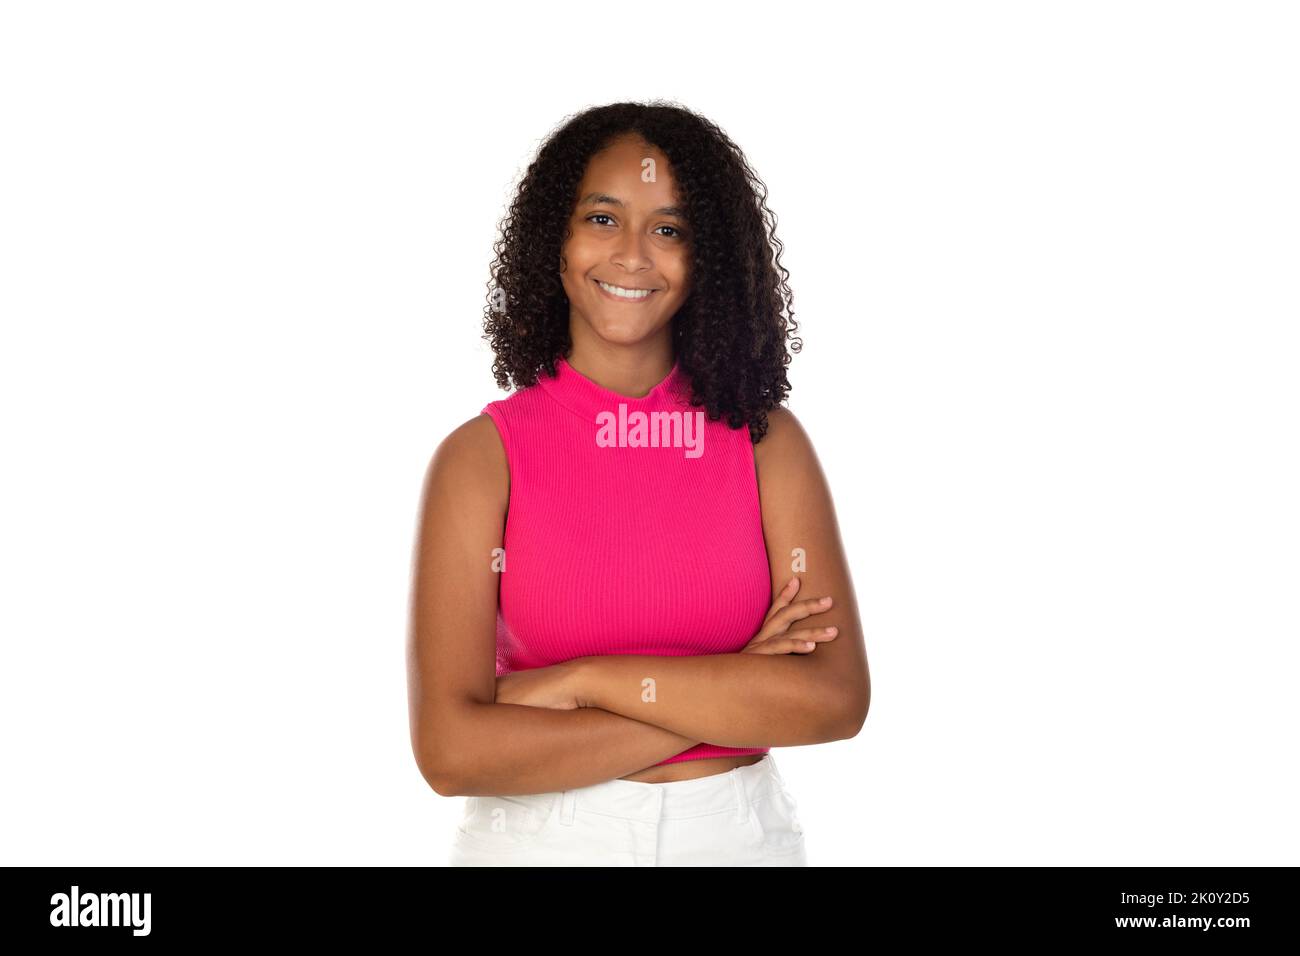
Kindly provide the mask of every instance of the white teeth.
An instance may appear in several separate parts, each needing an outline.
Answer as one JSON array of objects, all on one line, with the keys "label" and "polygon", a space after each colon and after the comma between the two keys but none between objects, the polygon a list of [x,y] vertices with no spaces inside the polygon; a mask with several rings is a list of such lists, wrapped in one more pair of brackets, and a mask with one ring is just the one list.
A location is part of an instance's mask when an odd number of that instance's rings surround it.
[{"label": "white teeth", "polygon": [[628,290],[602,282],[597,280],[598,284],[602,288],[610,293],[623,298],[632,299],[642,299],[652,294],[653,290]]}]

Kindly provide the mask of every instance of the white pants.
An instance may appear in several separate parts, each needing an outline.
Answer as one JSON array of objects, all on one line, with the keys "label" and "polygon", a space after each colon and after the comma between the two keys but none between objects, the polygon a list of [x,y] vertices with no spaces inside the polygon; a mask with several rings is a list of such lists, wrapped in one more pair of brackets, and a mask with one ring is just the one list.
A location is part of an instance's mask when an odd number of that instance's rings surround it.
[{"label": "white pants", "polygon": [[797,803],[787,790],[770,752],[755,763],[710,776],[659,784],[615,779],[582,788],[528,795],[466,797],[465,814],[455,833],[450,860],[451,866],[807,866],[803,834],[796,813]]}]

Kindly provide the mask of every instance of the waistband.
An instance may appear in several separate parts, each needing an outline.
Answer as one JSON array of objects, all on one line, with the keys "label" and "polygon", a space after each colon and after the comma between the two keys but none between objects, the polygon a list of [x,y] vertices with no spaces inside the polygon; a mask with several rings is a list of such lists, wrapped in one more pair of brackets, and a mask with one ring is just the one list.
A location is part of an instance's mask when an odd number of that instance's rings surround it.
[{"label": "waistband", "polygon": [[586,787],[555,792],[552,797],[559,801],[560,824],[570,825],[577,809],[628,819],[654,822],[664,819],[691,817],[731,811],[741,823],[748,819],[750,804],[785,784],[770,751],[757,762],[717,774],[685,780],[653,783],[615,779]]}]

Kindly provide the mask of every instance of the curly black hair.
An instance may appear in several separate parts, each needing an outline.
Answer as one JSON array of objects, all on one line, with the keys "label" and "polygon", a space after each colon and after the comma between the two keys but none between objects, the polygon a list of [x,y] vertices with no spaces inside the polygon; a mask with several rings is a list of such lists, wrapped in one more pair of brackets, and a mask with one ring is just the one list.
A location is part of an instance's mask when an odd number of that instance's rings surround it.
[{"label": "curly black hair", "polygon": [[545,140],[521,180],[496,241],[483,328],[495,354],[492,370],[500,388],[533,386],[543,368],[554,377],[556,360],[571,349],[569,302],[559,274],[561,250],[568,236],[575,194],[590,158],[623,134],[634,133],[668,157],[691,234],[691,292],[671,321],[675,356],[692,384],[692,406],[704,406],[711,421],[725,414],[730,428],[749,425],[751,443],[758,443],[767,431],[767,411],[780,405],[788,392],[786,338],[793,352],[801,351],[788,283],[789,273],[780,263],[782,245],[775,235],[776,216],[766,207],[767,190],[738,147],[716,124],[679,105],[659,100],[648,103],[621,102],[588,109],[567,119]]}]

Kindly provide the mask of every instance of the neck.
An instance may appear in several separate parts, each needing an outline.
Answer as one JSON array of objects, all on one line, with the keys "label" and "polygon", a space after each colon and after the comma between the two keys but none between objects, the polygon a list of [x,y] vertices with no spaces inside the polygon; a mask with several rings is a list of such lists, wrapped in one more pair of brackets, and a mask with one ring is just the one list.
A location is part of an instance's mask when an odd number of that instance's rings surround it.
[{"label": "neck", "polygon": [[635,398],[644,397],[668,376],[675,364],[670,341],[665,340],[643,349],[620,347],[608,348],[592,347],[576,341],[564,358],[572,369],[603,388],[620,395]]}]

